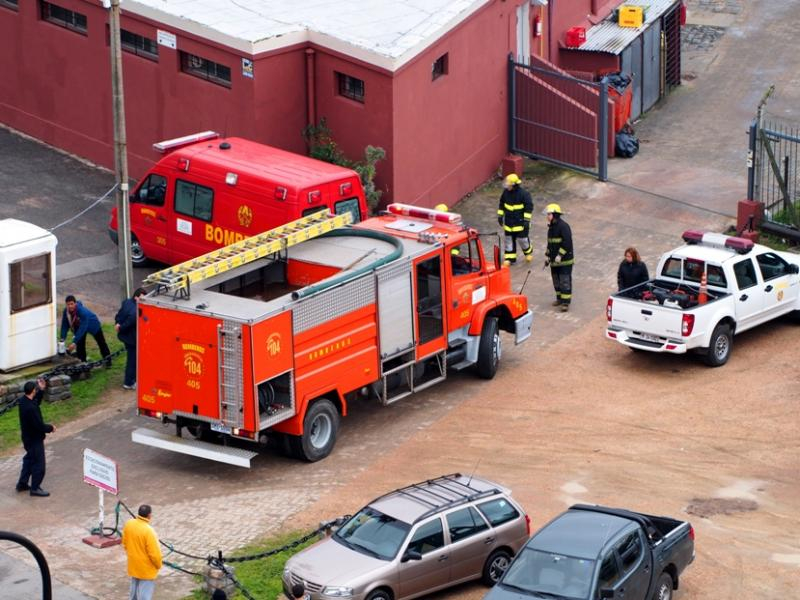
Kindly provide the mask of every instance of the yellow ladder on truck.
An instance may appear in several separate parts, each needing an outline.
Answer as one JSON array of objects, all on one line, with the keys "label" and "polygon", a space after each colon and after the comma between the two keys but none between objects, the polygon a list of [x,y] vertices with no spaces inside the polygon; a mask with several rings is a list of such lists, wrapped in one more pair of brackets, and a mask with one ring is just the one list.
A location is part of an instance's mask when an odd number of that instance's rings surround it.
[{"label": "yellow ladder on truck", "polygon": [[352,223],[352,216],[349,212],[339,215],[332,215],[325,211],[319,211],[268,231],[245,239],[152,274],[144,279],[143,284],[156,286],[156,293],[168,293],[188,297],[191,285],[262,258],[279,252],[289,247],[322,235],[333,230],[344,227]]}]

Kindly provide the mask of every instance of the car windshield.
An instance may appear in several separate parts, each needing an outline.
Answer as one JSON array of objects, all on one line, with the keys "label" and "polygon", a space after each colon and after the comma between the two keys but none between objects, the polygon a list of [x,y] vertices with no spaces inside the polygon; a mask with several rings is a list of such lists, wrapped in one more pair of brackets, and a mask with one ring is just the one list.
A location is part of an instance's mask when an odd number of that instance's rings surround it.
[{"label": "car windshield", "polygon": [[505,573],[500,583],[515,590],[535,596],[552,597],[583,600],[589,597],[594,569],[594,561],[541,551],[528,548],[519,554]]},{"label": "car windshield", "polygon": [[332,538],[338,542],[356,551],[384,560],[391,560],[396,556],[410,529],[410,525],[368,507],[363,509],[343,525]]}]

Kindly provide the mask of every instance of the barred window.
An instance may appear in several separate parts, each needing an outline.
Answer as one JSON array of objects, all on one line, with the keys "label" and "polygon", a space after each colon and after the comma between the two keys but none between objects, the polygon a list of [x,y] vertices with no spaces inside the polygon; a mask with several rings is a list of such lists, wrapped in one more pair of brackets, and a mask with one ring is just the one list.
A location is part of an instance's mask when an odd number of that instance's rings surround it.
[{"label": "barred window", "polygon": [[82,14],[42,0],[40,0],[41,19],[46,21],[77,32],[85,34],[87,31],[87,17]]},{"label": "barred window", "polygon": [[123,50],[127,51],[151,60],[158,61],[158,46],[157,41],[123,29],[121,31],[121,46]]},{"label": "barred window", "polygon": [[181,70],[186,73],[212,82],[227,87],[231,87],[231,68],[207,59],[186,52],[180,51],[181,65]]},{"label": "barred window", "polygon": [[342,73],[337,72],[338,86],[339,95],[364,104],[365,98],[365,86],[364,81]]},{"label": "barred window", "polygon": [[432,68],[432,80],[435,80],[440,77],[448,74],[449,68],[449,64],[448,53],[441,56],[433,63]]}]

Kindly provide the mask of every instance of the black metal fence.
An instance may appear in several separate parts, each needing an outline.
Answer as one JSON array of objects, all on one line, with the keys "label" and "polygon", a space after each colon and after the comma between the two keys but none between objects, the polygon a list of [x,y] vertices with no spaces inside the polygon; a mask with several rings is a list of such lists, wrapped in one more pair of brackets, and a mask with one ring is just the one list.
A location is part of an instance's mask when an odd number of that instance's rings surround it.
[{"label": "black metal fence", "polygon": [[800,228],[800,127],[776,121],[756,120],[750,126],[750,145],[748,157],[748,198],[764,203],[764,218],[769,221]]}]

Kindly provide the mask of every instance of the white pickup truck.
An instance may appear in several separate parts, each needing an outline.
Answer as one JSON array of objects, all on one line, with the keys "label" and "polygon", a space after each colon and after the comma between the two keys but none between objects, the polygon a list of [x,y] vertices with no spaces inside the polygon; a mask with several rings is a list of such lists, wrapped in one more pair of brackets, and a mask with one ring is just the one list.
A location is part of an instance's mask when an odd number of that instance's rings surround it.
[{"label": "white pickup truck", "polygon": [[[657,268],[656,278],[619,292],[608,298],[606,337],[636,350],[682,354],[692,350],[703,353],[706,364],[718,367],[726,363],[732,351],[734,335],[784,314],[800,310],[800,255],[776,251],[743,238],[692,230],[682,234],[686,244],[662,255]],[[700,290],[704,273],[707,280],[707,290]]]}]

